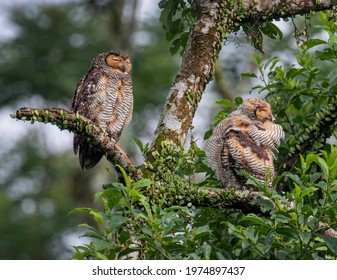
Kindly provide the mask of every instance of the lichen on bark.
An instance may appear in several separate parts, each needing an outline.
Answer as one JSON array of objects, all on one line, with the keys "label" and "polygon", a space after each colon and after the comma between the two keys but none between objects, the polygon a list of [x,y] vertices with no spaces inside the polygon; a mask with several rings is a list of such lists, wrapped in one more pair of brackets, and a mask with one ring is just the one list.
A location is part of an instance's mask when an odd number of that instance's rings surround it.
[{"label": "lichen on bark", "polygon": [[[181,67],[174,81],[163,109],[161,117],[155,133],[154,139],[148,154],[150,160],[152,151],[159,149],[161,141],[168,139],[172,140],[177,143],[178,139],[184,140],[190,128],[195,113],[204,91],[207,84],[213,76],[214,70],[214,65],[218,57],[218,54],[222,46],[223,36],[223,29],[219,28],[219,23],[224,24],[225,20],[224,13],[222,13],[222,9],[218,3],[222,1],[196,1],[197,9],[199,11],[189,37],[182,60]],[[169,122],[174,121],[174,126]],[[215,18],[220,20],[214,20]]]},{"label": "lichen on bark", "polygon": [[224,40],[232,31],[234,26],[240,26],[242,23],[262,21],[302,14],[312,11],[318,11],[330,9],[336,4],[336,0],[323,0],[319,1],[311,0],[245,0],[241,1],[233,0],[197,0],[194,2],[197,14],[188,39],[182,59],[181,67],[177,74],[166,101],[157,127],[155,131],[155,135],[147,156],[151,161],[151,153],[156,150],[160,150],[160,145],[161,141],[168,139],[177,143],[179,139],[185,139],[188,132],[192,124],[193,118],[206,86],[213,77],[215,66],[219,53],[222,48]]}]

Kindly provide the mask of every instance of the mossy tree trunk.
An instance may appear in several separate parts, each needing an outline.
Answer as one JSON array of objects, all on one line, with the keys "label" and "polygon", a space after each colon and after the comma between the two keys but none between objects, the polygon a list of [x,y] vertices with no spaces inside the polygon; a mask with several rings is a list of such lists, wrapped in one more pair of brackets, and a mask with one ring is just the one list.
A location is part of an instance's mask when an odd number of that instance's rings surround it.
[{"label": "mossy tree trunk", "polygon": [[160,143],[166,139],[171,140],[177,143],[181,140],[184,140],[189,131],[196,111],[206,86],[213,77],[216,62],[224,41],[232,31],[234,27],[246,22],[257,23],[257,22],[293,16],[299,14],[305,14],[311,11],[318,11],[331,9],[337,4],[335,0],[263,0],[246,0],[242,1],[232,0],[222,1],[224,0],[195,0],[195,8],[197,13],[183,56],[182,63],[170,90],[157,127],[152,144],[147,155],[150,162],[152,158],[151,154],[155,150],[160,151],[161,147]]}]

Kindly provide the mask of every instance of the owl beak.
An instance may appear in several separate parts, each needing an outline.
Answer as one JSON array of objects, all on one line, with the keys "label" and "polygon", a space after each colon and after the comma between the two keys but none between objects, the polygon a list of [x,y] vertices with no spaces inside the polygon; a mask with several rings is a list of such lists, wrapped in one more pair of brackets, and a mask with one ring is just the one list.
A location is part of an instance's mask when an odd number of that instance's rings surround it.
[{"label": "owl beak", "polygon": [[271,113],[270,119],[271,121],[275,121],[275,119],[273,115]]},{"label": "owl beak", "polygon": [[126,64],[124,62],[122,65],[122,70],[125,74],[126,70]]}]

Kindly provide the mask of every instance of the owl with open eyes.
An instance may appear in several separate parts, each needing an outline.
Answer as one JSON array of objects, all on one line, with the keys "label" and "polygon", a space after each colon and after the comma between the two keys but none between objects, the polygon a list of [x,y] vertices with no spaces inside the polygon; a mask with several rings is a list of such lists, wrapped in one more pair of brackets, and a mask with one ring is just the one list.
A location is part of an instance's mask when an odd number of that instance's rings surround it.
[{"label": "owl with open eyes", "polygon": [[274,178],[275,174],[273,161],[275,152],[279,146],[282,138],[284,138],[284,133],[282,127],[274,122],[274,118],[272,114],[270,104],[264,100],[259,98],[250,98],[240,105],[238,109],[230,114],[227,118],[222,121],[214,128],[212,136],[208,140],[206,144],[206,156],[210,165],[214,170],[223,188],[227,188],[232,187],[236,189],[245,189],[246,178],[238,173],[244,171],[257,178],[263,185],[265,182],[266,174],[268,168],[270,171],[270,181]]},{"label": "owl with open eyes", "polygon": [[[124,126],[130,122],[132,116],[133,104],[132,83],[130,75],[131,65],[129,57],[124,53],[117,51],[110,51],[98,55],[93,60],[90,69],[81,79],[78,83],[72,102],[72,111],[81,115],[91,120],[94,124],[99,126],[107,133],[111,140],[117,143],[121,135]],[[102,157],[103,153],[89,144],[83,136],[75,134],[73,144],[74,153],[79,155],[79,161],[82,169],[90,169],[96,165]]]}]

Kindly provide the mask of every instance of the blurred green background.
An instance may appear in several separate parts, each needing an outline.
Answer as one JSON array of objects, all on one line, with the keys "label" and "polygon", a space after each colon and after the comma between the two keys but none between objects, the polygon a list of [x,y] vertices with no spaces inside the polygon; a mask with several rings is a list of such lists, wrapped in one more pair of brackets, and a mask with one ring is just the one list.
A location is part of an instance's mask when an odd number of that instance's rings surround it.
[{"label": "blurred green background", "polygon": [[[0,259],[66,259],[72,256],[72,246],[82,244],[81,233],[77,225],[89,219],[84,216],[66,214],[76,207],[91,207],[93,203],[93,193],[99,190],[101,185],[115,179],[113,169],[106,160],[102,160],[98,166],[89,171],[82,171],[72,151],[72,135],[50,125],[25,123],[11,119],[9,115],[22,106],[41,107],[59,107],[70,108],[72,97],[78,80],[89,68],[92,58],[100,53],[111,49],[125,51],[131,56],[133,65],[132,75],[135,101],[133,119],[130,125],[125,129],[120,142],[138,165],[143,161],[133,140],[134,136],[145,142],[150,142],[162,107],[181,60],[179,55],[171,56],[164,32],[159,21],[160,11],[156,0],[0,0],[0,214]],[[244,37],[233,36],[221,55],[216,68],[216,79],[208,87],[194,121],[194,132],[199,145],[203,146],[203,134],[208,128],[210,121],[216,110],[215,101],[224,97],[232,99],[248,92],[251,85],[248,80],[239,80],[239,73],[254,71],[254,67],[248,54],[255,52]],[[283,55],[291,64],[293,41],[283,40],[289,47],[284,49],[278,42],[266,42],[265,53]],[[282,25],[285,37],[291,37],[291,33]]]}]

